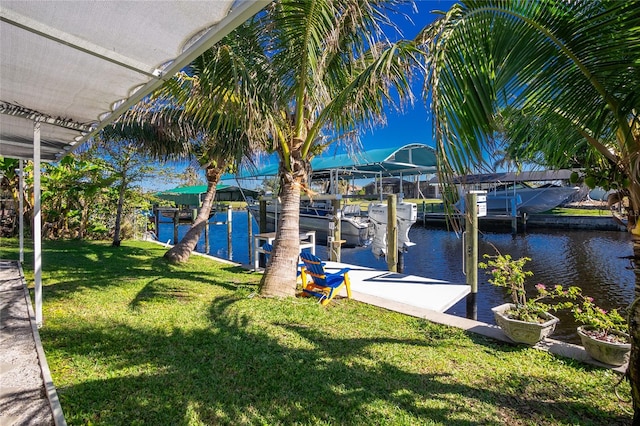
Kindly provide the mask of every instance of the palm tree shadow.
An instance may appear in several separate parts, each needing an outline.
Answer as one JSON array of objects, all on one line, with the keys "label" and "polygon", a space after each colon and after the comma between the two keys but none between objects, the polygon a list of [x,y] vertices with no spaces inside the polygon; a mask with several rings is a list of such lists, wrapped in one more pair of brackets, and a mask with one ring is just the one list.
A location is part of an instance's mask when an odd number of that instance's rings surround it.
[{"label": "palm tree shadow", "polygon": [[[447,336],[405,340],[387,337],[339,338],[320,329],[311,319],[301,324],[291,321],[265,322],[241,307],[239,302],[247,303],[241,295],[233,294],[213,300],[209,309],[209,326],[186,331],[178,326],[171,329],[136,328],[120,323],[87,326],[80,335],[72,329],[43,329],[43,336],[49,343],[48,351],[58,351],[73,359],[94,359],[111,373],[95,380],[58,388],[63,406],[80,407],[70,410],[69,423],[147,424],[182,424],[188,419],[206,424],[318,424],[367,424],[374,418],[383,423],[398,421],[398,410],[403,421],[416,424],[428,420],[434,423],[457,425],[472,425],[482,421],[482,406],[497,406],[501,412],[526,409],[534,420],[564,419],[567,406],[584,412],[586,421],[608,418],[609,414],[576,402],[555,402],[552,385],[545,393],[539,389],[537,400],[460,383],[447,371],[423,373],[380,359],[375,353],[383,343],[399,348],[426,349]],[[528,390],[536,381],[514,372],[505,380],[520,381],[521,389]],[[137,304],[141,305],[147,291],[150,300],[155,297],[153,288],[142,291]],[[137,369],[153,364],[153,374],[136,374]],[[623,424],[622,419],[612,418],[608,424]],[[295,338],[299,343],[292,346],[285,337]]]}]

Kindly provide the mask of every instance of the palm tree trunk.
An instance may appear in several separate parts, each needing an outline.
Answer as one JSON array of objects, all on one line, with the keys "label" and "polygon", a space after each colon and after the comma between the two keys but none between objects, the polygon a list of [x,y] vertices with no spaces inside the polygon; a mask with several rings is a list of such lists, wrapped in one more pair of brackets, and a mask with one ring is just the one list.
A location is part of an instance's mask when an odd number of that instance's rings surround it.
[{"label": "palm tree trunk", "polygon": [[[287,161],[283,158],[284,154],[280,151],[280,185],[281,213],[279,217],[276,238],[271,255],[262,278],[260,294],[269,297],[286,297],[295,296],[297,271],[300,248],[300,240],[299,223],[301,191],[306,188],[307,180],[310,170],[310,161],[303,158],[301,149],[303,140],[296,137],[291,144]],[[283,165],[289,163],[288,169]]]},{"label": "palm tree trunk", "polygon": [[126,180],[126,176],[123,172],[122,181],[119,190],[119,195],[118,199],[116,216],[115,223],[114,235],[113,239],[112,246],[119,247],[121,243],[120,236],[121,225],[123,209],[125,193],[126,188],[127,184]]},{"label": "palm tree trunk", "polygon": [[191,254],[195,248],[208,221],[215,197],[216,187],[222,174],[226,167],[226,162],[220,166],[208,165],[206,174],[208,183],[207,190],[198,214],[194,222],[181,241],[164,254],[164,258],[173,263],[183,263],[188,261]]},{"label": "palm tree trunk", "polygon": [[300,248],[299,229],[300,197],[301,179],[293,179],[281,185],[281,213],[278,221],[277,234],[272,253],[261,281],[261,295],[269,297],[289,297],[295,295],[296,285],[296,275]]},{"label": "palm tree trunk", "polygon": [[81,216],[79,232],[79,239],[84,239],[85,237],[88,221],[88,203],[86,203],[83,199],[80,203],[81,207]]}]

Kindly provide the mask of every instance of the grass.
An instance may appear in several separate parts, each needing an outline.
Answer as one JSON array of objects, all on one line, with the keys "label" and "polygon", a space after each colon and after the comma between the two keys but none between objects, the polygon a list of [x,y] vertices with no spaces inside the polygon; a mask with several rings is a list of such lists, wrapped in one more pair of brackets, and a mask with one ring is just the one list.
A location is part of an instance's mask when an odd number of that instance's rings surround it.
[{"label": "grass", "polygon": [[[70,241],[43,242],[44,327],[39,331],[67,422],[71,425],[210,425],[214,424],[383,425],[599,425],[631,424],[631,405],[618,400],[613,389],[619,377],[609,370],[596,368],[523,346],[506,345],[462,331],[342,298],[323,308],[310,299],[267,299],[256,296],[259,275],[195,255],[185,266],[170,266],[160,259],[165,249],[150,243],[126,241],[117,249],[106,243]],[[1,240],[0,258],[17,258],[16,240]],[[629,385],[624,382],[617,391],[628,400]],[[32,281],[30,261],[25,266],[28,282]]]},{"label": "grass", "polygon": [[552,214],[562,216],[602,216],[611,217],[612,213],[610,209],[602,208],[573,208],[557,207],[548,211],[544,212],[544,214]]}]

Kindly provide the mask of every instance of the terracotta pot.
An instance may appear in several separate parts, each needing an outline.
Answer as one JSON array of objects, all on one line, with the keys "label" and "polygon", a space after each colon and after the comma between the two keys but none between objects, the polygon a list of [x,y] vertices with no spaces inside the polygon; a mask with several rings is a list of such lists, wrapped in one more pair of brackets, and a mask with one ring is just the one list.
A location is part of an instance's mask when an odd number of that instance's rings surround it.
[{"label": "terracotta pot", "polygon": [[[628,362],[631,348],[631,343],[615,343],[597,339],[584,332],[585,330],[589,330],[589,327],[581,326],[576,330],[586,351],[593,359],[610,365],[619,366]],[[623,333],[619,333],[613,332],[613,334],[626,337],[629,342],[629,336]]]},{"label": "terracotta pot", "polygon": [[506,336],[515,342],[523,343],[533,345],[542,340],[546,337],[552,334],[559,319],[548,313],[543,314],[548,319],[545,323],[528,322],[512,319],[503,314],[506,311],[516,307],[516,305],[508,303],[492,308],[497,325],[502,329]]}]

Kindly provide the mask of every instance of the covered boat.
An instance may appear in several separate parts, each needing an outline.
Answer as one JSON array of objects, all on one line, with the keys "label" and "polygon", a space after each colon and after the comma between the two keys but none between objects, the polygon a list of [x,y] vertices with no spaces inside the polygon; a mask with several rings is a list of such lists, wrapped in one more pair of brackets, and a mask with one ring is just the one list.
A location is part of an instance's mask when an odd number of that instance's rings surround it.
[{"label": "covered boat", "polygon": [[579,187],[562,186],[547,184],[541,186],[535,187],[529,185],[524,182],[520,182],[510,185],[502,185],[487,192],[487,211],[490,213],[512,213],[514,206],[516,212],[530,214],[541,213],[552,209],[560,205],[573,195],[579,191]]},{"label": "covered boat", "polygon": [[[461,193],[470,188],[474,189],[487,190],[487,214],[507,214],[511,215],[540,213],[555,208],[580,192],[580,188],[575,186],[565,186],[560,183],[569,182],[572,170],[553,170],[551,171],[536,171],[510,172],[468,175],[458,177],[454,181],[460,188]],[[532,182],[539,184],[534,186]],[[460,197],[463,203],[464,197]]]},{"label": "covered boat", "polygon": [[[324,200],[317,201],[302,201],[300,208],[300,231],[316,231],[316,241],[320,243],[326,243],[331,223],[335,214],[331,203]],[[359,205],[353,204],[348,204],[340,208],[338,213],[341,217],[341,239],[345,241],[344,246],[351,247],[368,245],[370,241],[369,230],[369,222],[367,216],[362,214]],[[266,209],[267,218],[266,231],[271,232],[275,231],[275,225],[277,221],[277,217],[280,213],[280,205],[275,200],[267,204]],[[250,212],[259,222],[259,204],[251,201],[248,206]]]},{"label": "covered boat", "polygon": [[[354,154],[342,154],[330,156],[321,156],[313,158],[311,162],[312,174],[309,180],[318,186],[325,186],[320,192],[336,196],[342,182],[358,179],[376,179],[376,192],[381,202],[383,198],[381,184],[384,177],[400,177],[401,183],[403,176],[417,176],[435,173],[437,161],[434,149],[424,144],[415,143],[397,147],[390,147],[365,151]],[[341,240],[345,241],[344,246],[356,246],[367,245],[371,241],[370,222],[366,214],[361,212],[359,204],[343,204],[339,211],[334,212],[330,201],[315,196],[313,200],[300,202],[300,230],[316,230],[316,239],[325,243],[330,229],[330,225],[335,214],[341,215]],[[279,168],[274,163],[258,169],[242,170],[232,176],[228,175],[222,179],[254,179],[260,176],[275,176]],[[273,199],[267,206],[267,232],[274,231],[279,208]],[[248,200],[249,209],[259,223],[259,205]],[[400,192],[404,191],[400,185]]]}]

